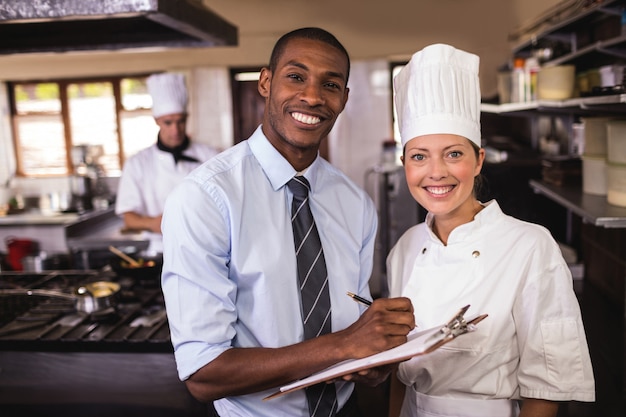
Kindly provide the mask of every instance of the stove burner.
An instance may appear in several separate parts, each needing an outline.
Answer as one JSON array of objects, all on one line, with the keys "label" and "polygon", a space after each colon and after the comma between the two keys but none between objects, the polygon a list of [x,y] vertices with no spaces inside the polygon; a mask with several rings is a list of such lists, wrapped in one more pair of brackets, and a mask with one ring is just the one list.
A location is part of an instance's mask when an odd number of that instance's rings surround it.
[{"label": "stove burner", "polygon": [[0,296],[0,348],[9,347],[38,350],[44,347],[54,350],[74,350],[130,351],[134,349],[153,351],[171,352],[171,345],[162,293],[158,285],[150,285],[124,277],[118,277],[112,270],[96,271],[84,271],[50,271],[43,273],[0,273],[0,289],[42,289],[59,291],[70,293],[81,285],[91,282],[104,280],[118,282],[121,288],[115,306],[88,314],[77,311],[72,300],[41,296],[7,295]]}]

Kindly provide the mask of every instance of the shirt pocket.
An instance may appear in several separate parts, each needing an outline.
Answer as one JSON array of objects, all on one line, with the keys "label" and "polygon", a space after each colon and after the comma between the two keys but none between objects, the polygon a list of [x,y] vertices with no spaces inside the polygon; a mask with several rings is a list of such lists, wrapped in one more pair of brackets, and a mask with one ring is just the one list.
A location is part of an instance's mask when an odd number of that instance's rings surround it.
[{"label": "shirt pocket", "polygon": [[584,378],[582,354],[580,349],[581,343],[578,332],[578,324],[576,320],[571,319],[541,323],[541,330],[544,346],[546,364],[548,376],[556,382],[563,380],[572,381],[583,381]]}]

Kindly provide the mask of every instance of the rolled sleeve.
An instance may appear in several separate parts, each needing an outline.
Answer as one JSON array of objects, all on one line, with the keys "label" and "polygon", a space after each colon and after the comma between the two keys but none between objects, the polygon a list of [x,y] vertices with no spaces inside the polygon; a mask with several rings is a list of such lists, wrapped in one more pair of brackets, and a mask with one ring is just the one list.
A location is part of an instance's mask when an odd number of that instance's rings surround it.
[{"label": "rolled sleeve", "polygon": [[[229,245],[227,234],[219,228],[225,223],[215,203],[197,184],[190,180],[186,180],[168,197],[163,222],[164,248],[164,263],[162,277],[162,287],[165,300],[173,345],[180,379],[184,380],[228,349],[235,334],[234,324],[237,319],[234,300],[236,296],[236,287],[228,278],[227,258]],[[185,216],[181,215],[184,206]]]}]

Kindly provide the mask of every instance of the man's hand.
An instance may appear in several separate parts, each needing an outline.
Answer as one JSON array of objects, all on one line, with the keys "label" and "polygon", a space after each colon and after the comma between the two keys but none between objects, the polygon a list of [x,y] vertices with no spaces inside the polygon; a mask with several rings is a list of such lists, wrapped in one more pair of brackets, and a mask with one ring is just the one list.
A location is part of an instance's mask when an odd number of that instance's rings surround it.
[{"label": "man's hand", "polygon": [[415,328],[415,320],[411,301],[403,296],[396,298],[384,298],[375,300],[360,317],[356,322],[341,332],[342,344],[347,351],[350,358],[358,359],[390,349],[406,342],[408,333]]}]

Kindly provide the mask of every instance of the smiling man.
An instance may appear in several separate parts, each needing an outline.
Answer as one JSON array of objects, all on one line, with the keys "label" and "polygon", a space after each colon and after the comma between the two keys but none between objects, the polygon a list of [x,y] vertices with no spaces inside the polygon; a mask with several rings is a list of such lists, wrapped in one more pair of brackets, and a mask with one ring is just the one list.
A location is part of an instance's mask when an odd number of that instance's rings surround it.
[{"label": "smiling man", "polygon": [[[319,155],[320,142],[328,135],[348,99],[349,56],[335,36],[319,28],[302,28],[282,36],[274,47],[268,68],[263,69],[257,86],[266,103],[262,125],[246,140],[220,154],[192,172],[167,200],[162,224],[165,250],[162,283],[179,375],[197,400],[214,403],[218,413],[224,416],[359,416],[351,380],[321,385],[321,402],[314,402],[303,390],[263,402],[280,386],[347,359],[361,358],[404,343],[414,324],[411,304],[404,298],[374,300],[369,309],[347,298],[348,291],[370,298],[368,282],[372,269],[377,222],[376,208],[366,193]],[[301,200],[294,181],[309,190],[300,207],[308,202],[319,233],[318,248],[308,280],[299,283],[302,261],[296,253],[296,220],[292,229],[292,202]],[[345,378],[374,385],[383,381],[391,370],[385,367]],[[321,274],[319,296],[309,310],[310,297],[300,291]],[[318,329],[311,333],[309,325],[322,303],[326,307]],[[320,414],[322,401],[328,408]],[[298,208],[293,214],[295,220],[300,212]]]}]

